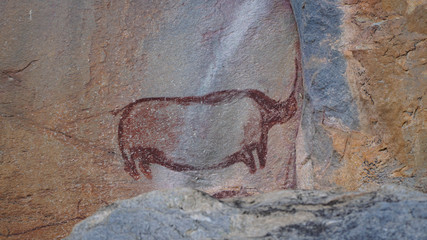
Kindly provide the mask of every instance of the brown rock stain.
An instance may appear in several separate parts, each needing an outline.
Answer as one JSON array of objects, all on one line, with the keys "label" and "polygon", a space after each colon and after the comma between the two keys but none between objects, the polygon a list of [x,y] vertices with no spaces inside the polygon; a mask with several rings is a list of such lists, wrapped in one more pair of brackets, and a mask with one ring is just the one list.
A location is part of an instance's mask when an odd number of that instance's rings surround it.
[{"label": "brown rock stain", "polygon": [[325,128],[333,141],[333,146],[335,150],[341,157],[340,163],[341,167],[335,171],[331,178],[333,182],[349,191],[363,189],[373,188],[379,186],[382,180],[381,175],[387,165],[390,164],[391,157],[386,146],[378,137],[366,134],[356,131],[352,131],[330,124],[332,125],[324,125]]},{"label": "brown rock stain", "polygon": [[343,156],[344,165],[338,171],[336,182],[350,189],[354,189],[361,185],[366,179],[368,183],[375,183],[375,178],[365,177],[373,172],[365,169],[375,169],[378,164],[386,161],[391,166],[395,166],[393,170],[388,170],[386,175],[391,181],[395,178],[415,177],[418,182],[415,186],[421,187],[423,181],[427,176],[427,171],[424,162],[427,156],[423,139],[424,123],[426,119],[425,110],[425,98],[427,91],[425,63],[426,49],[425,19],[427,3],[420,1],[390,0],[372,0],[368,1],[352,1],[350,6],[344,8],[345,12],[344,25],[346,45],[345,51],[348,62],[347,75],[354,95],[357,100],[360,112],[361,126],[360,131],[343,133],[329,130],[333,139],[335,149],[338,153],[342,152],[345,138],[347,151]]}]

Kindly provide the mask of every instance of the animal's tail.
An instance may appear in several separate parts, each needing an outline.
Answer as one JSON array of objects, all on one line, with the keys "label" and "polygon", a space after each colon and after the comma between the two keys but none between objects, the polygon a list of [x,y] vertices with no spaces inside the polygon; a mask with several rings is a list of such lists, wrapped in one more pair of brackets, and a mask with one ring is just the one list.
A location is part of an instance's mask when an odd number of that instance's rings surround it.
[{"label": "animal's tail", "polygon": [[127,106],[124,106],[124,107],[117,109],[109,111],[112,115],[116,116],[123,111],[124,111]]}]

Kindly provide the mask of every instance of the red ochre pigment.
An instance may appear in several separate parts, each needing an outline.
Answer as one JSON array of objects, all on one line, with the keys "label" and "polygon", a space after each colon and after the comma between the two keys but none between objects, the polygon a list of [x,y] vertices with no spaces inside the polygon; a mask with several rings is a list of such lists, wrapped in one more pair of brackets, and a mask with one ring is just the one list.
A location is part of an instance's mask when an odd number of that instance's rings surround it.
[{"label": "red ochre pigment", "polygon": [[[257,171],[253,151],[256,151],[259,161],[260,169],[264,168],[266,164],[268,132],[275,124],[283,124],[293,117],[297,111],[296,89],[299,70],[296,62],[296,73],[292,91],[289,97],[284,101],[280,102],[270,98],[262,92],[254,89],[238,90],[227,90],[215,92],[201,96],[144,98],[134,101],[115,113],[122,112],[120,122],[118,128],[118,142],[125,164],[124,170],[137,181],[140,177],[140,171],[148,179],[152,178],[150,164],[158,164],[174,171],[200,171],[226,168],[234,164],[241,162],[247,166],[252,174]],[[197,166],[174,159],[166,149],[162,149],[151,144],[145,145],[140,139],[154,138],[143,130],[154,126],[148,120],[147,115],[139,116],[140,112],[133,112],[134,108],[138,106],[142,109],[148,108],[146,111],[157,112],[161,110],[165,110],[167,106],[178,105],[182,108],[189,106],[206,105],[217,106],[237,101],[243,101],[246,100],[251,100],[259,111],[259,116],[257,127],[252,127],[251,130],[260,132],[256,134],[244,134],[245,137],[252,137],[256,136],[257,139],[242,139],[242,143],[239,150],[223,158],[218,164]],[[175,144],[173,138],[170,134],[159,132],[163,140],[169,141],[171,145]],[[223,195],[233,195],[233,193],[223,192],[220,197]],[[168,121],[174,121],[178,124],[179,120],[169,119]],[[136,164],[139,160],[139,172]],[[141,124],[141,119],[148,121]],[[159,109],[151,109],[157,107]],[[154,142],[159,138],[157,137]]]}]

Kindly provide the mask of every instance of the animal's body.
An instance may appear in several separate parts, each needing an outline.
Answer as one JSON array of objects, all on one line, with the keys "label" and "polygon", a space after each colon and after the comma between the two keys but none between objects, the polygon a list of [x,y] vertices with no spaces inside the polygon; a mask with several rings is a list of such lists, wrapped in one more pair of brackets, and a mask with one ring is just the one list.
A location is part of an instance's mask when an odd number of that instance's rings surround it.
[{"label": "animal's body", "polygon": [[150,164],[158,164],[175,171],[186,171],[220,169],[241,162],[247,165],[251,173],[256,172],[254,153],[258,156],[260,169],[266,165],[268,131],[273,125],[283,123],[290,119],[297,111],[297,104],[294,90],[286,101],[280,102],[270,98],[260,91],[251,89],[245,90],[228,90],[215,92],[202,96],[180,97],[148,98],[139,99],[123,108],[118,133],[119,146],[125,161],[125,170],[135,179],[140,179],[140,174],[136,164],[139,160],[139,170],[148,178],[152,178]]}]

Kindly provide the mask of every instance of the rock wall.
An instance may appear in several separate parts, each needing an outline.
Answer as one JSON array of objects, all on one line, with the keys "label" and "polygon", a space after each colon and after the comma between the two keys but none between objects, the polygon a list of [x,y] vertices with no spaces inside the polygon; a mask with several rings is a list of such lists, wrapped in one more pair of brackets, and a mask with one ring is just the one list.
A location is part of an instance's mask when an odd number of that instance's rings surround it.
[{"label": "rock wall", "polygon": [[426,153],[425,102],[424,97],[427,90],[425,65],[426,35],[424,28],[426,21],[426,1],[385,0],[361,1],[291,1],[298,24],[301,41],[304,71],[305,97],[305,106],[298,154],[297,175],[300,188],[315,188],[319,189],[340,186],[347,190],[366,189],[390,182],[402,184],[426,191],[427,161]]},{"label": "rock wall", "polygon": [[[412,1],[390,0],[388,1],[347,1],[343,8],[345,12],[343,40],[346,44],[343,51],[348,61],[347,78],[352,87],[354,95],[360,110],[361,128],[354,139],[350,134],[350,150],[355,145],[360,147],[360,152],[349,153],[343,154],[347,159],[347,165],[351,161],[363,162],[365,177],[380,185],[385,181],[384,176],[385,172],[391,181],[401,182],[426,192],[427,181],[426,129],[425,122],[427,118],[426,113],[427,72],[425,67],[426,63],[426,47],[427,1]],[[349,177],[348,181],[357,181],[359,185],[366,181]],[[344,170],[341,174],[346,174]]]},{"label": "rock wall", "polygon": [[[0,90],[1,113],[0,128],[0,179],[0,198],[1,204],[0,237],[14,239],[53,239],[65,236],[73,225],[85,217],[87,212],[92,212],[111,199],[100,196],[116,192],[113,188],[99,188],[100,179],[109,177],[92,174],[103,169],[110,171],[115,168],[105,164],[111,153],[101,144],[90,144],[91,133],[84,127],[78,130],[82,133],[86,132],[86,138],[79,138],[68,133],[68,129],[72,126],[93,119],[101,119],[97,115],[88,113],[82,95],[86,90],[85,84],[90,80],[89,56],[95,19],[93,15],[93,3],[89,1],[1,1],[0,6],[1,31],[0,64],[1,79]],[[97,143],[112,141],[99,135]],[[119,190],[132,196],[130,191],[125,186]],[[121,178],[115,178],[119,183]],[[96,125],[103,125],[101,121]]]},{"label": "rock wall", "polygon": [[[0,1],[0,166],[0,215],[0,238],[15,239],[50,239],[66,237],[74,224],[114,201],[158,189],[186,186],[198,188],[223,197],[258,193],[280,188],[315,189],[370,189],[386,183],[396,183],[427,192],[427,177],[425,112],[426,78],[426,2],[404,0],[288,1],[163,1],[154,3],[149,1],[13,1]],[[265,169],[260,169],[259,153],[253,154],[257,173],[251,174],[250,154],[233,149],[236,155],[226,168],[199,174],[184,174],[159,164],[151,164],[153,180],[142,177],[137,181],[130,176],[132,165],[124,172],[125,162],[119,147],[118,130],[122,108],[140,98],[200,96],[225,90],[256,89],[278,102],[288,100],[295,75],[300,85],[304,80],[304,90],[298,85],[296,97],[298,113],[285,124],[278,124],[268,132],[269,155]],[[234,99],[246,97],[247,103],[228,101],[242,113],[247,110],[259,109],[247,93],[238,93]],[[244,129],[245,120],[240,123],[229,129]],[[302,76],[297,71],[300,51]],[[230,138],[235,140],[245,135],[243,131]],[[253,119],[261,119],[259,115],[242,114]],[[167,135],[156,135],[156,143]],[[226,144],[225,149],[241,144]],[[202,102],[209,103],[211,98],[205,97]],[[257,129],[262,124],[245,128]]]},{"label": "rock wall", "polygon": [[[121,11],[111,15],[105,2],[95,3],[100,8],[94,12],[99,15],[92,41],[91,64],[90,103],[104,108],[117,109],[117,114],[114,119],[109,119],[115,132],[119,131],[117,140],[120,146],[111,146],[123,158],[122,162],[126,172],[146,188],[160,189],[182,187],[193,187],[216,195],[250,194],[295,186],[295,139],[300,117],[302,84],[298,36],[290,4],[286,1],[210,1],[204,2],[192,1],[152,3],[145,1],[115,3],[111,11]],[[278,101],[285,103],[289,97],[299,102],[297,112],[291,113],[286,106],[280,107]],[[281,120],[279,115],[282,110],[284,115]]]},{"label": "rock wall", "polygon": [[299,187],[308,189],[317,188],[323,188],[336,185],[335,181],[330,178],[336,170],[340,158],[333,146],[333,141],[325,128],[325,122],[332,121],[344,129],[354,130],[359,128],[359,114],[347,79],[345,75],[347,63],[342,51],[340,42],[342,36],[341,21],[343,14],[337,1],[292,1],[294,13],[298,24],[303,62],[305,99],[299,144],[297,174]]}]

